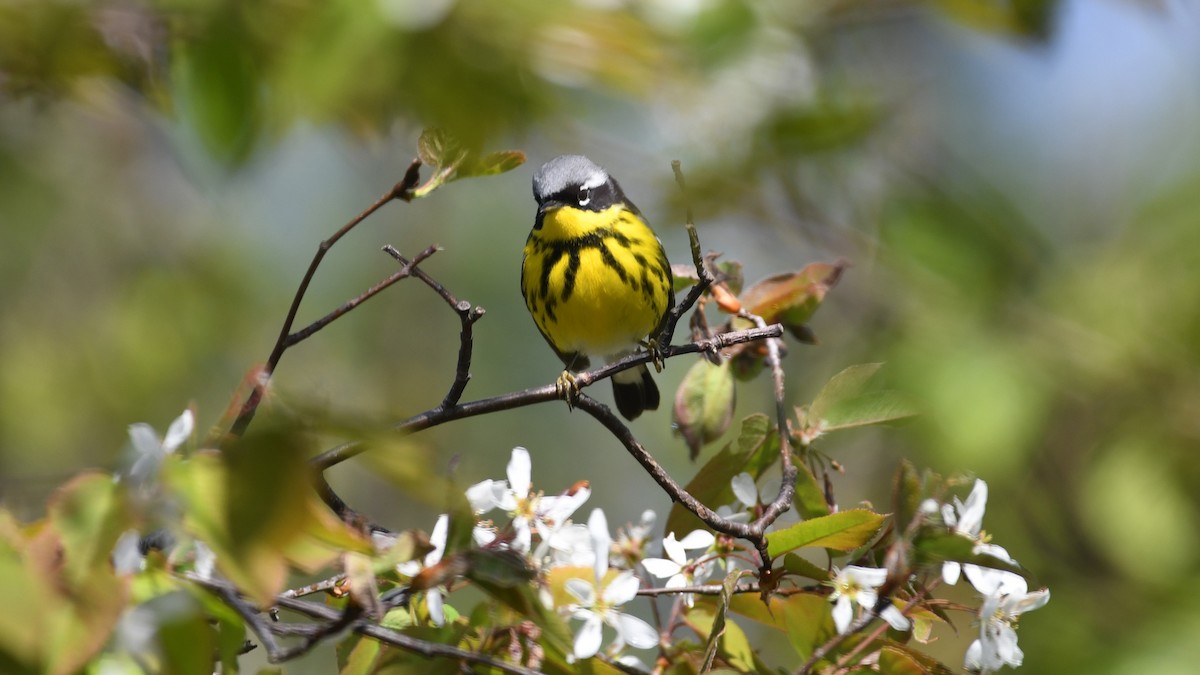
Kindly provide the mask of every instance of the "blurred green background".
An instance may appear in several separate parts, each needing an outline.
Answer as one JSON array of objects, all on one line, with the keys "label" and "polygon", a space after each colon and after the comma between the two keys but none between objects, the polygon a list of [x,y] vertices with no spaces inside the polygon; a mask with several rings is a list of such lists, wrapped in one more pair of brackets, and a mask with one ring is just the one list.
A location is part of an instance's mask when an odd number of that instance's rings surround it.
[{"label": "blurred green background", "polygon": [[[204,426],[217,423],[239,383],[268,353],[292,295],[318,242],[400,180],[423,126],[440,125],[481,148],[525,150],[530,164],[505,175],[454,183],[418,203],[389,205],[341,242],[324,261],[300,313],[300,322],[314,319],[395,270],[383,243],[413,254],[433,242],[446,248],[422,266],[458,295],[489,310],[477,327],[469,400],[551,382],[560,368],[524,310],[517,284],[522,244],[533,219],[530,173],[554,154],[584,153],[608,168],[657,227],[674,262],[688,262],[682,203],[671,178],[670,160],[682,159],[703,244],[745,264],[748,280],[839,256],[854,264],[811,324],[822,344],[792,347],[787,358],[790,403],[804,404],[834,372],[854,363],[883,360],[891,383],[921,402],[923,416],[902,428],[834,435],[820,447],[848,468],[834,483],[843,506],[869,500],[886,511],[890,477],[902,457],[944,473],[974,472],[992,486],[986,530],[1053,590],[1051,603],[1022,621],[1027,673],[1191,673],[1200,657],[1200,457],[1200,13],[1184,0],[967,1],[623,0],[106,1],[0,0],[0,501],[26,519],[39,516],[49,490],[83,467],[118,467],[130,422],[146,421],[161,429],[190,403]],[[459,323],[428,288],[403,282],[284,355],[264,416],[300,414],[377,429],[438,404],[452,378]],[[664,518],[668,500],[598,424],[559,405],[544,405],[448,425],[412,438],[465,483],[501,476],[513,445],[532,450],[535,484],[552,493],[587,478],[614,528],[652,507]],[[331,471],[332,482],[353,505],[396,528],[432,526],[434,511],[407,500],[365,461]],[[682,481],[694,470],[663,409],[633,425],[653,453]],[[930,651],[956,666],[975,629],[964,616]],[[768,381],[739,388],[739,415],[766,409]],[[658,381],[671,393],[689,362],[676,359]],[[326,672],[333,660],[326,650],[295,668]]]}]

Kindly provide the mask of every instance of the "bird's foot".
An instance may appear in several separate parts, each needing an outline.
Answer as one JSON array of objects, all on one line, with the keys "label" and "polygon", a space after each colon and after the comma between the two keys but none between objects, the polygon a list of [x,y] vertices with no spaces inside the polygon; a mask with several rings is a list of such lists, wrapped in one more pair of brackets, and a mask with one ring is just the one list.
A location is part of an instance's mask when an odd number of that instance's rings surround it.
[{"label": "bird's foot", "polygon": [[650,338],[644,345],[651,357],[651,361],[657,373],[662,373],[665,364],[665,360],[661,349],[656,339]]},{"label": "bird's foot", "polygon": [[556,384],[556,392],[559,397],[566,401],[569,410],[573,410],[576,401],[580,393],[580,388],[575,375],[568,370],[564,370],[557,379]]}]

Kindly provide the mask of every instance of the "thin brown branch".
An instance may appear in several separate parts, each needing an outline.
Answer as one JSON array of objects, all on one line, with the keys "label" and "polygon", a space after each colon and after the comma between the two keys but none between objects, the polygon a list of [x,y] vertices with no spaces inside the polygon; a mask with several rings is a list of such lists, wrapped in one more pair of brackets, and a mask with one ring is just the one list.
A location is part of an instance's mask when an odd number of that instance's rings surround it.
[{"label": "thin brown branch", "polygon": [[[549,384],[456,405],[448,408],[440,406],[395,424],[392,429],[405,433],[414,433],[445,423],[467,418],[561,399],[554,384]],[[661,352],[662,358],[667,359],[683,355],[722,349],[734,345],[782,335],[782,325],[772,325],[765,329],[755,328],[726,333],[683,345],[669,347]],[[610,364],[576,375],[576,381],[581,389],[622,371],[650,361],[651,355],[645,351],[632,354]],[[310,460],[311,466],[322,471],[358,455],[368,448],[361,442],[350,442],[328,450]]]},{"label": "thin brown branch", "polygon": [[346,574],[338,574],[334,576],[315,583],[292,589],[288,589],[280,594],[280,597],[285,597],[294,598],[330,590],[346,579]]},{"label": "thin brown branch", "polygon": [[[483,665],[500,671],[520,675],[536,675],[537,671],[496,659],[485,654],[469,651],[448,645],[421,640],[371,622],[361,620],[350,627],[356,632],[385,644],[430,658],[445,658]],[[277,605],[282,608],[314,618],[328,621],[335,620],[338,615],[337,610],[321,604],[301,600],[280,598]]]},{"label": "thin brown branch", "polygon": [[[470,371],[473,349],[473,325],[486,314],[486,310],[465,300],[459,300],[442,285],[421,270],[416,270],[415,275],[441,296],[460,318],[460,344],[456,367],[455,378],[440,407],[447,408],[455,406],[461,398],[470,379]],[[397,250],[389,245],[383,249],[408,269],[412,264]]]},{"label": "thin brown branch", "polygon": [[[281,663],[298,657],[308,652],[323,640],[339,632],[358,618],[361,611],[356,606],[348,605],[346,611],[340,614],[333,612],[334,616],[328,624],[300,626],[289,624],[278,624],[267,621],[258,609],[246,602],[231,584],[205,579],[189,574],[188,578],[215,593],[241,617],[258,638],[267,653],[268,662]],[[276,639],[277,634],[300,637],[299,643],[284,648]]]},{"label": "thin brown branch", "polygon": [[417,270],[416,266],[440,250],[437,246],[430,246],[417,255],[412,261],[406,263],[402,269],[390,275],[385,279],[326,315],[303,328],[289,335],[285,341],[285,347],[291,347],[309,337],[327,325],[396,282],[413,276]]},{"label": "thin brown branch", "polygon": [[[768,338],[766,342],[768,351],[767,361],[772,373],[780,448],[781,476],[780,491],[773,501],[765,508],[761,516],[753,524],[764,531],[785,512],[791,508],[794,497],[797,469],[792,460],[787,422],[788,418],[785,402],[785,383],[778,342],[773,338]],[[767,548],[765,536],[758,545],[761,561],[760,574],[769,574],[771,569],[771,560]],[[766,323],[761,317],[743,310],[738,314],[752,321],[760,328],[766,328]]]},{"label": "thin brown branch", "polygon": [[[678,322],[682,315],[691,309],[707,289],[716,281],[701,251],[698,234],[696,230],[690,205],[685,208],[685,226],[688,233],[691,252],[698,278],[697,283],[692,286],[682,302],[678,303],[669,313],[658,336],[655,336],[658,344],[666,345],[671,343]],[[686,185],[679,160],[673,160],[672,167],[676,181],[684,195],[685,203],[687,203]]]},{"label": "thin brown branch", "polygon": [[[187,572],[185,578],[214,593],[236,611],[257,635],[268,652],[268,658],[273,663],[279,663],[301,655],[316,645],[347,628],[385,644],[430,658],[444,658],[478,664],[516,675],[537,675],[535,671],[496,659],[488,655],[469,651],[448,645],[421,640],[371,622],[361,617],[360,610],[354,605],[348,605],[345,612],[320,604],[280,595],[275,600],[275,606],[324,622],[307,626],[303,624],[275,624],[267,621],[259,610],[244,600],[232,584],[218,579],[206,579]],[[282,634],[301,637],[301,643],[292,647],[281,647],[275,637]]]},{"label": "thin brown branch", "polygon": [[[707,584],[670,588],[644,588],[638,590],[637,595],[652,597],[686,594],[705,595],[720,595],[724,592],[722,584]],[[760,593],[760,585],[756,582],[751,582],[734,587],[733,594],[752,593]]]},{"label": "thin brown branch", "polygon": [[287,342],[301,303],[317,269],[328,251],[347,233],[386,204],[396,199],[410,202],[412,189],[416,187],[419,181],[420,159],[414,159],[402,179],[371,205],[344,225],[328,238],[321,242],[295,294],[275,344],[255,384],[231,426],[230,435],[237,437],[243,435],[254,416],[261,401],[270,378],[288,346]]},{"label": "thin brown branch", "polygon": [[576,409],[583,410],[602,424],[623,446],[668,495],[674,501],[680,503],[707,525],[715,531],[751,541],[757,545],[763,534],[751,524],[736,522],[721,516],[698,500],[671,477],[635,437],[632,432],[607,406],[584,394],[580,394],[575,404]]}]

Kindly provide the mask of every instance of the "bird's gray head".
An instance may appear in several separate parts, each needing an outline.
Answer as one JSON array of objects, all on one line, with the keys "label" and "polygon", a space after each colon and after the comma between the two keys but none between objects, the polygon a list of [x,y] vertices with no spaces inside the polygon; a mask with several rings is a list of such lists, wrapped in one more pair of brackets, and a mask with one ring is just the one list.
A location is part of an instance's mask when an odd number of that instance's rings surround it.
[{"label": "bird's gray head", "polygon": [[603,211],[615,205],[621,204],[627,209],[635,213],[640,212],[625,196],[618,182],[608,174],[606,170],[582,155],[563,155],[549,161],[536,172],[533,179],[533,194],[539,205],[539,214],[565,206],[597,212]]},{"label": "bird's gray head", "polygon": [[574,202],[578,192],[592,190],[601,186],[610,180],[608,173],[601,167],[582,155],[563,155],[546,162],[533,176],[533,195],[540,204],[552,199],[568,202]]}]

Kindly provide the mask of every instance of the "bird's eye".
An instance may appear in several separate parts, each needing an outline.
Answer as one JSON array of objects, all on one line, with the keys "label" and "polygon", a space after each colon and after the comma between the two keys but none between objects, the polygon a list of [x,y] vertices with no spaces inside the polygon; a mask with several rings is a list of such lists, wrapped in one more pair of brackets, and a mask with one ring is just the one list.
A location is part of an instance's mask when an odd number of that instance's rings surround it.
[{"label": "bird's eye", "polygon": [[591,190],[588,188],[583,188],[578,193],[578,204],[581,206],[585,206],[589,204],[591,200]]}]

